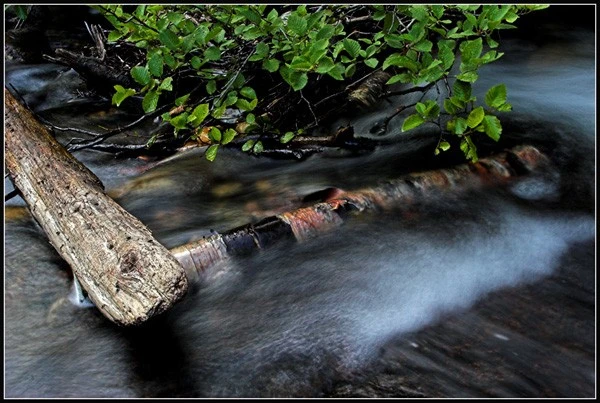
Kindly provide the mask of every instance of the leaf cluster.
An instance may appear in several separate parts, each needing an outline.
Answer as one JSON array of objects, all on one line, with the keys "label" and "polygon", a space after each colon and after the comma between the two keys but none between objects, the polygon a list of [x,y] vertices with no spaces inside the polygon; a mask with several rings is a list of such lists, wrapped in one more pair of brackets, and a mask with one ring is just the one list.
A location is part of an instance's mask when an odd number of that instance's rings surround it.
[{"label": "leaf cluster", "polygon": [[[496,37],[499,30],[515,28],[513,24],[521,15],[546,7],[531,5],[326,5],[320,6],[222,5],[149,5],[128,6],[111,4],[96,7],[115,27],[107,37],[110,43],[129,42],[145,51],[146,58],[131,69],[131,76],[137,84],[136,88],[116,87],[112,102],[119,105],[134,94],[143,96],[142,105],[145,113],[153,113],[162,103],[172,103],[172,109],[160,116],[174,127],[175,136],[182,131],[210,145],[205,157],[213,161],[219,147],[252,130],[278,130],[270,126],[269,109],[275,98],[296,93],[305,100],[302,91],[316,86],[325,79],[347,83],[356,75],[382,69],[391,74],[387,85],[400,84],[417,87],[445,82],[449,90],[446,97],[422,100],[414,105],[415,112],[405,119],[401,131],[410,130],[430,121],[442,131],[436,153],[450,149],[450,143],[443,138],[449,134],[456,136],[465,155],[471,161],[477,161],[476,147],[471,137],[480,132],[497,141],[503,129],[495,113],[509,111],[506,87],[500,84],[490,88],[485,97],[486,108],[476,105],[477,99],[472,96],[472,88],[478,77],[478,69],[502,57]],[[260,140],[247,140],[241,149],[259,154],[264,148]],[[264,88],[264,76],[270,77],[273,88],[288,88],[287,93]],[[179,85],[185,77],[193,77],[198,84],[191,88]],[[287,131],[279,137],[282,143],[290,142],[297,133]]]}]

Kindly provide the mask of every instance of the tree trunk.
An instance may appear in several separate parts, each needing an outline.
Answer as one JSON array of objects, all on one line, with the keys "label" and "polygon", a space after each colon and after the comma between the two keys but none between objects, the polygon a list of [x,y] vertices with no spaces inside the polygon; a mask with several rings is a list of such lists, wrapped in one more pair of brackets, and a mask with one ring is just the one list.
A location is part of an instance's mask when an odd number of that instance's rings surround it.
[{"label": "tree trunk", "polygon": [[186,293],[188,284],[183,268],[168,250],[154,239],[147,228],[104,193],[103,185],[98,178],[63,148],[35,118],[32,113],[25,108],[5,89],[5,163],[13,182],[23,196],[33,216],[44,230],[53,246],[68,263],[90,298],[105,316],[120,325],[138,324],[168,309]]},{"label": "tree trunk", "polygon": [[316,204],[266,218],[255,224],[246,225],[171,249],[171,253],[178,259],[188,274],[189,280],[196,280],[211,276],[220,263],[234,256],[248,254],[284,241],[304,241],[329,231],[343,224],[346,218],[364,211],[383,210],[413,205],[431,193],[444,189],[462,191],[478,186],[503,183],[549,164],[548,158],[533,146],[520,146],[492,157],[481,159],[476,164],[464,164],[452,168],[406,175],[398,179],[386,182],[376,187],[349,192],[336,192],[333,197]]}]

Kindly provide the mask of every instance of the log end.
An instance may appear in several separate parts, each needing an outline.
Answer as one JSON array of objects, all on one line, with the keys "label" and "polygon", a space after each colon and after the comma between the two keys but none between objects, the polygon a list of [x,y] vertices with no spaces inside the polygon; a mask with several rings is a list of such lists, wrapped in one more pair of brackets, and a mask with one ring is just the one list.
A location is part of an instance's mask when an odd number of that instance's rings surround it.
[{"label": "log end", "polygon": [[173,257],[162,259],[158,262],[149,262],[135,252],[131,251],[124,255],[116,270],[109,270],[111,282],[91,282],[89,277],[80,279],[90,298],[104,315],[117,324],[123,326],[139,325],[169,309],[185,295],[188,289],[188,279],[183,269],[177,260]]}]

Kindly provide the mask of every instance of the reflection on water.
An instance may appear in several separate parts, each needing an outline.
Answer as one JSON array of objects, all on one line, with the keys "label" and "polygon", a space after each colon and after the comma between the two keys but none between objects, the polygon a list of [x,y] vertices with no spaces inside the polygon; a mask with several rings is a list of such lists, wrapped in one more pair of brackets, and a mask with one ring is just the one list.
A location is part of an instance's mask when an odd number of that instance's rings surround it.
[{"label": "reflection on water", "polygon": [[[273,249],[247,258],[231,261],[223,275],[197,288],[173,310],[139,329],[115,328],[94,309],[78,309],[68,301],[71,279],[70,271],[52,249],[40,229],[15,206],[7,210],[13,218],[7,221],[5,247],[5,376],[7,397],[23,397],[346,396],[504,396],[593,396],[595,388],[594,292],[594,224],[593,40],[589,32],[576,34],[577,48],[569,41],[543,45],[512,41],[501,64],[482,73],[482,82],[506,82],[515,113],[505,126],[504,141],[507,146],[525,137],[548,153],[558,168],[494,190],[474,190],[462,195],[437,195],[411,210],[356,218],[335,233],[292,247]],[[205,161],[197,151],[142,173],[143,161],[119,161],[95,152],[77,154],[98,174],[116,200],[150,227],[157,239],[169,247],[298,206],[305,195],[330,186],[353,189],[398,176],[416,166],[425,169],[449,162],[418,157],[432,145],[428,138],[412,137],[373,153],[352,158],[336,158],[335,154],[314,156],[303,162],[258,159],[223,150],[213,165]]]}]

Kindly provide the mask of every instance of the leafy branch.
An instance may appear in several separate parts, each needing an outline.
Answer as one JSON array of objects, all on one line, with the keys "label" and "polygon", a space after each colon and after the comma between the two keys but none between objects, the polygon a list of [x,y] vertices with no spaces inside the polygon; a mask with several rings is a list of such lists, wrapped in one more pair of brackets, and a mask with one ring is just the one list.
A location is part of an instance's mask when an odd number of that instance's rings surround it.
[{"label": "leafy branch", "polygon": [[[496,114],[511,110],[505,85],[499,84],[487,90],[484,108],[472,94],[472,89],[478,78],[478,69],[501,58],[504,54],[498,51],[497,31],[515,28],[513,24],[521,15],[548,7],[540,5],[348,5],[294,6],[266,5],[150,5],[128,6],[110,4],[96,7],[115,27],[108,36],[109,43],[129,42],[146,52],[146,57],[130,70],[137,88],[116,87],[112,102],[117,106],[133,95],[143,95],[142,106],[146,113],[152,113],[161,105],[170,105],[170,111],[160,116],[173,126],[175,136],[184,133],[192,139],[209,145],[205,157],[213,161],[219,148],[256,129],[279,136],[283,144],[292,141],[298,132],[319,125],[333,110],[351,103],[350,91],[373,73],[384,71],[388,88],[382,91],[378,99],[422,91],[421,101],[398,108],[399,112],[415,108],[403,121],[402,132],[414,129],[430,121],[441,130],[436,153],[450,149],[450,136],[457,140],[467,159],[477,161],[477,150],[474,139],[481,133],[498,142],[503,128]],[[259,153],[264,149],[261,140],[251,139],[242,144],[243,151]],[[434,99],[424,99],[429,88],[443,84],[448,94],[438,93]],[[195,81],[196,93],[186,92],[182,71],[191,72],[186,77]],[[283,119],[292,107],[295,112],[295,119]]]}]

